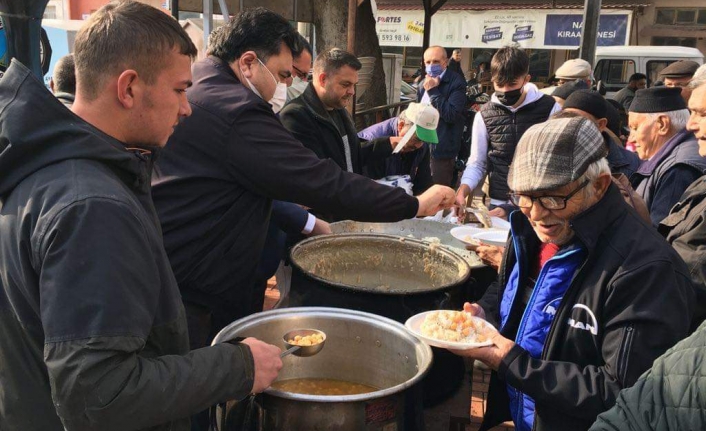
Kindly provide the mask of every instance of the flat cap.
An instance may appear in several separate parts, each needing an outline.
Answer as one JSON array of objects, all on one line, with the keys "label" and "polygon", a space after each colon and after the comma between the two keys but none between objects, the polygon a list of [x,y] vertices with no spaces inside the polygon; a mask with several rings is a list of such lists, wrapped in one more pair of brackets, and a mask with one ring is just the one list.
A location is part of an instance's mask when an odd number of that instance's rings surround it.
[{"label": "flat cap", "polygon": [[694,61],[688,60],[680,60],[682,61],[677,61],[664,68],[660,73],[661,78],[675,78],[692,77],[700,65]]},{"label": "flat cap", "polygon": [[519,142],[509,171],[508,184],[511,190],[520,193],[554,190],[574,181],[584,174],[590,164],[607,156],[608,151],[600,132],[591,120],[583,117],[549,119],[545,122],[534,125],[525,132]]},{"label": "flat cap", "polygon": [[552,96],[558,97],[565,100],[573,93],[578,90],[588,89],[588,84],[583,80],[574,80],[576,81],[567,82],[556,88],[552,94]]},{"label": "flat cap", "polygon": [[559,79],[569,80],[574,79],[585,79],[591,77],[592,73],[591,65],[586,61],[582,59],[573,59],[565,62],[556,70],[555,77]]},{"label": "flat cap", "polygon": [[637,90],[634,98],[629,108],[629,112],[642,113],[660,113],[687,109],[686,103],[681,96],[681,88],[675,87],[652,87],[650,88]]}]

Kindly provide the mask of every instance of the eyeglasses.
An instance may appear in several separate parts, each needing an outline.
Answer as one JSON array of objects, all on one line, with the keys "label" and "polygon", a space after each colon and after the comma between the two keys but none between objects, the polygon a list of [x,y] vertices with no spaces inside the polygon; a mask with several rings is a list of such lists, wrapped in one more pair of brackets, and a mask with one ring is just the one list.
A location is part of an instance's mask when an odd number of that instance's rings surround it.
[{"label": "eyeglasses", "polygon": [[297,77],[298,77],[302,80],[306,81],[308,76],[308,73],[303,71],[296,67],[297,66],[292,65],[292,69],[293,68],[295,72]]},{"label": "eyeglasses", "polygon": [[514,193],[510,195],[511,201],[520,208],[528,209],[532,207],[536,200],[542,207],[548,210],[560,210],[565,209],[568,201],[582,189],[591,182],[589,180],[585,180],[582,184],[566,196],[545,196],[533,197]]}]

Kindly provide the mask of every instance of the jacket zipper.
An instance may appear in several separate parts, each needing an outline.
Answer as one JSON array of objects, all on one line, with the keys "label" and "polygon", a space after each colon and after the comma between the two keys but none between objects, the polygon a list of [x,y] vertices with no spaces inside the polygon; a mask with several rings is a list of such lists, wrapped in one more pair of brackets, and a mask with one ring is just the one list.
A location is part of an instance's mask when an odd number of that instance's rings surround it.
[{"label": "jacket zipper", "polygon": [[[589,261],[591,256],[589,254],[576,272],[576,274],[566,291],[558,309],[555,316],[550,326],[550,329],[547,335],[540,359],[545,360],[547,359],[548,343],[553,337],[560,318],[562,312],[566,306],[567,301],[564,300],[576,283],[582,271]],[[536,431],[536,407],[535,410],[532,430]]]},{"label": "jacket zipper", "polygon": [[634,335],[634,329],[632,323],[625,328],[619,352],[619,359],[617,373],[620,378],[622,382],[624,382],[627,371],[628,356],[630,351]]},{"label": "jacket zipper", "polygon": [[[553,261],[563,259],[580,252],[580,249],[575,249],[559,256],[554,256],[547,261],[540,271],[540,273],[535,283],[535,287],[529,299],[519,324],[516,339],[520,338],[524,331],[528,311],[536,298],[537,292],[537,286],[541,284],[546,274],[547,263],[548,264]],[[518,394],[518,400],[517,411],[520,419],[524,416],[523,413],[524,409],[523,405],[524,398],[524,394],[515,388]],[[518,285],[513,298],[513,302],[515,301],[519,292],[519,287]],[[551,328],[543,348],[542,356],[544,356],[544,351],[546,347],[546,342],[551,334]],[[552,321],[550,328],[554,325],[554,321],[556,321],[559,314],[557,309],[557,313]],[[533,422],[533,429],[534,429],[536,421],[536,407]],[[572,282],[566,292],[568,292],[574,282]]]}]

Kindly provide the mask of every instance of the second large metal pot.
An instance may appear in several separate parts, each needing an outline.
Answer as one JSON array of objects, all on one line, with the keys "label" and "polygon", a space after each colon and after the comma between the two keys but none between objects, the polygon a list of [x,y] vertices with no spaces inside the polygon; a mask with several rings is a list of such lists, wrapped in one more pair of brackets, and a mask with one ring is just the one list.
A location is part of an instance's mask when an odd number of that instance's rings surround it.
[{"label": "second large metal pot", "polygon": [[[429,347],[407,332],[401,324],[376,315],[351,310],[330,308],[290,308],[259,313],[237,321],[223,329],[214,340],[214,344],[238,337],[255,337],[269,343],[282,346],[282,334],[297,328],[316,328],[327,334],[326,344],[319,354],[311,357],[286,356],[283,360],[284,365],[277,380],[309,378],[322,378],[342,380],[369,385],[380,389],[366,394],[334,396],[299,394],[269,389],[259,397],[257,404],[261,410],[256,428],[269,431],[310,430],[367,431],[405,430],[424,430],[419,382],[426,373],[432,361],[432,354]],[[221,429],[228,431],[239,431],[242,425],[228,416]],[[231,404],[231,413],[238,407]]]}]

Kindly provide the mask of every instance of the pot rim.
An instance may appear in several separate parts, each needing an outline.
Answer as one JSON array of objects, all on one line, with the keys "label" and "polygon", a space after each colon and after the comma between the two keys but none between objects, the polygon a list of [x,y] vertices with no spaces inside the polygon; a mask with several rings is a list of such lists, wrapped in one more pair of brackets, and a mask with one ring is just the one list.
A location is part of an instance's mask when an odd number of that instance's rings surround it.
[{"label": "pot rim", "polygon": [[453,283],[447,283],[440,286],[423,289],[407,290],[403,288],[381,291],[373,289],[336,282],[326,278],[321,277],[306,270],[300,265],[295,255],[297,251],[307,246],[308,244],[313,243],[334,237],[339,238],[348,238],[346,237],[359,238],[363,237],[370,238],[379,238],[397,241],[404,240],[402,241],[418,245],[428,249],[432,246],[429,242],[417,239],[392,234],[372,233],[341,233],[316,236],[301,241],[291,248],[289,256],[291,264],[297,268],[304,275],[317,281],[336,288],[357,293],[365,293],[394,296],[422,294],[445,291],[462,284],[466,282],[470,276],[471,268],[467,261],[460,255],[444,246],[437,247],[436,251],[447,256],[458,265],[460,264],[463,269],[462,275]]},{"label": "pot rim", "polygon": [[341,396],[326,396],[290,393],[269,388],[263,393],[280,398],[298,401],[309,402],[331,403],[344,402],[350,403],[382,398],[400,393],[420,382],[430,369],[433,361],[433,354],[430,346],[425,343],[410,332],[400,323],[388,318],[374,314],[360,311],[341,308],[327,307],[294,307],[290,308],[275,309],[251,315],[233,322],[221,330],[215,337],[211,345],[215,345],[239,336],[250,327],[266,322],[278,320],[284,316],[290,317],[303,314],[309,316],[325,317],[366,322],[391,331],[402,337],[407,339],[413,344],[420,363],[417,369],[417,373],[410,379],[398,385],[372,392],[362,394]]}]

